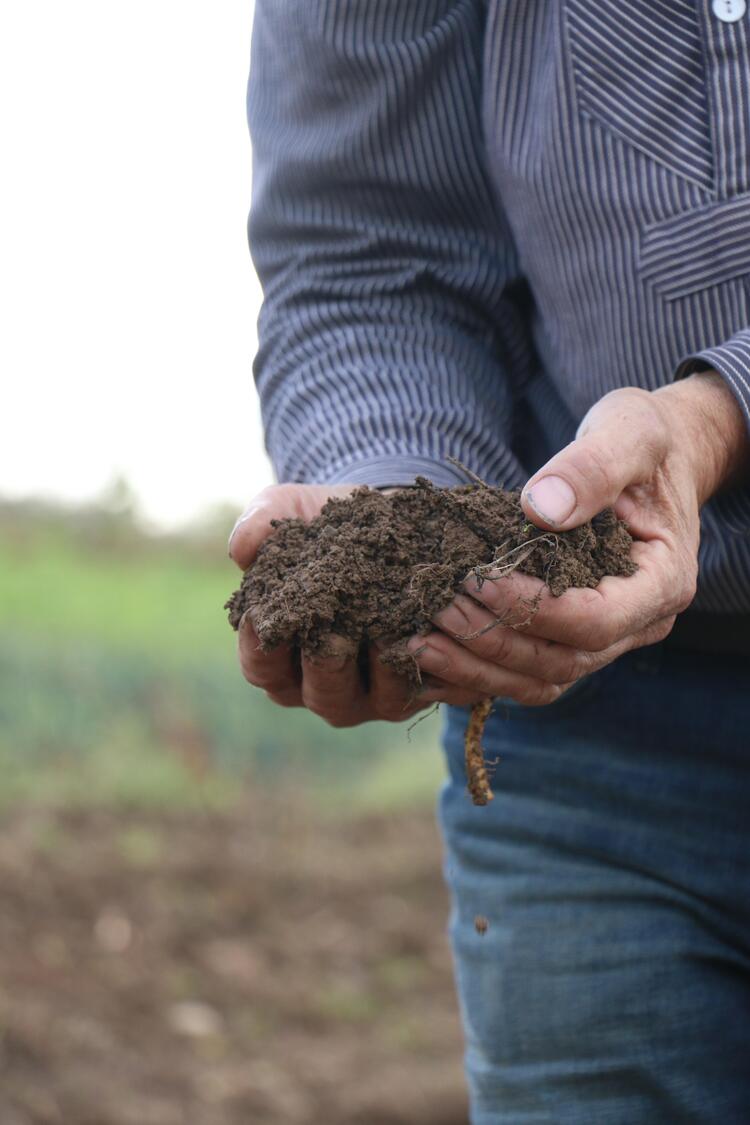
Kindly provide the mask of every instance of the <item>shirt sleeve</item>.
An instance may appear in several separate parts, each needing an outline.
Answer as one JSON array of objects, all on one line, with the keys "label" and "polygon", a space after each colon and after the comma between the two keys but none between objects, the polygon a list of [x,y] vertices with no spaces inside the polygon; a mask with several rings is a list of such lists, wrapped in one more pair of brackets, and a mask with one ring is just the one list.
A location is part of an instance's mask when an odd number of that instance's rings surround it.
[{"label": "shirt sleeve", "polygon": [[[740,405],[750,434],[750,327],[739,331],[726,342],[703,349],[684,359],[677,368],[676,378],[682,378],[699,371],[714,370],[722,375]],[[739,535],[746,535],[750,524],[750,486],[738,486],[722,492],[711,500],[710,506],[725,528]]]},{"label": "shirt sleeve", "polygon": [[248,106],[253,152],[253,198],[249,226],[251,250],[264,292],[255,369],[269,453],[280,480],[406,485],[419,473],[445,485],[466,479],[447,459],[454,456],[488,481],[516,485],[526,479],[509,444],[513,396],[509,372],[520,378],[526,328],[521,305],[512,299],[519,266],[508,227],[494,199],[485,167],[480,84],[484,4],[473,0],[256,0]]}]

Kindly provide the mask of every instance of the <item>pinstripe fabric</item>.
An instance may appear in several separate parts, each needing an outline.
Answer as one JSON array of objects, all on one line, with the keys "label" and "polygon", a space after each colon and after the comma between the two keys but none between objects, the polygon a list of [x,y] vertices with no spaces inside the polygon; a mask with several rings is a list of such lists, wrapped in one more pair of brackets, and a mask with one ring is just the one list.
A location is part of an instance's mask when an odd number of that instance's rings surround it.
[{"label": "pinstripe fabric", "polygon": [[[716,19],[709,0],[337,0],[257,0],[248,106],[254,149],[254,190],[249,239],[264,289],[255,369],[272,460],[281,479],[404,484],[420,471],[443,485],[458,479],[445,457],[454,455],[487,479],[516,485],[569,439],[586,410],[608,390],[630,384],[652,389],[700,367],[715,367],[726,379],[750,421],[750,18],[729,25]],[[705,507],[698,607],[720,612],[750,611],[750,495],[737,490]]]}]

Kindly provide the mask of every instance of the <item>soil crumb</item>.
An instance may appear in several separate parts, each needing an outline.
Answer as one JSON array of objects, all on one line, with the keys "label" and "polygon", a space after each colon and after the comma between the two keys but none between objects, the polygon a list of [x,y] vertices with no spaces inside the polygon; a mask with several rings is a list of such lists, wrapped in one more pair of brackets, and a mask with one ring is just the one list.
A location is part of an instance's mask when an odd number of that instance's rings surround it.
[{"label": "soil crumb", "polygon": [[[595,587],[604,576],[630,576],[637,568],[630,556],[632,539],[624,523],[609,508],[578,529],[556,534],[542,531],[527,521],[517,492],[472,483],[442,490],[419,476],[414,487],[387,493],[361,486],[345,499],[330,499],[310,524],[298,519],[272,521],[273,529],[239,588],[226,603],[230,624],[237,630],[244,613],[249,610],[261,645],[268,650],[287,643],[314,657],[342,652],[342,638],[355,654],[377,641],[384,650],[381,658],[411,678],[419,677],[414,660],[402,650],[411,635],[430,632],[432,616],[448,605],[472,571],[481,583],[515,571],[541,579],[555,597],[571,587]],[[535,607],[519,606],[519,618],[506,623],[519,627]]]}]

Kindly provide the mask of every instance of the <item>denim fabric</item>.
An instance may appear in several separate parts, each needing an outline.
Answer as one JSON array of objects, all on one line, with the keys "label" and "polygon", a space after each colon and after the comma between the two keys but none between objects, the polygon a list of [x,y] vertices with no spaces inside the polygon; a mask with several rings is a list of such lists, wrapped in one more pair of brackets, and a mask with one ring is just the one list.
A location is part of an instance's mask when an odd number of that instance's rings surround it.
[{"label": "denim fabric", "polygon": [[[444,739],[451,776],[441,795],[440,812],[446,847],[446,874],[453,901],[451,932],[465,1032],[473,1125],[746,1125],[750,1120],[750,660],[709,657],[654,646],[624,658],[581,683],[554,705],[539,710],[497,700],[484,737],[488,760],[498,759],[493,778],[494,802],[475,808],[466,793],[462,743],[467,711],[450,709]],[[490,926],[483,936],[474,927],[476,915],[486,916]]]}]

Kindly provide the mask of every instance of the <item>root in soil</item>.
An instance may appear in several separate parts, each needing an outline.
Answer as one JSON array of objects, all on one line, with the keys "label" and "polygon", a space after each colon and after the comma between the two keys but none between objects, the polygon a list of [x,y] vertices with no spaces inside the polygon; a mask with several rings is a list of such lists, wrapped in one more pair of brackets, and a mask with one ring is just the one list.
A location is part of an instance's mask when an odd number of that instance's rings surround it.
[{"label": "root in soil", "polygon": [[[386,494],[363,486],[344,499],[330,499],[310,524],[298,519],[272,521],[272,530],[238,589],[226,603],[230,624],[237,629],[244,614],[249,611],[261,646],[269,651],[284,643],[312,657],[339,653],[342,637],[358,652],[365,671],[368,646],[378,642],[381,660],[406,677],[415,690],[420,681],[418,665],[404,645],[414,634],[428,634],[433,616],[448,605],[472,574],[479,586],[517,572],[541,579],[554,597],[571,587],[595,587],[604,575],[627,576],[637,569],[630,556],[631,535],[610,509],[579,528],[561,533],[544,532],[526,520],[518,493],[475,483],[441,490],[419,476],[414,487]],[[492,798],[481,748],[482,730],[492,701],[484,701],[474,707],[467,732],[467,779],[474,802],[484,804]],[[524,628],[532,621],[539,601],[519,602],[516,613],[500,617],[488,627]]]}]

